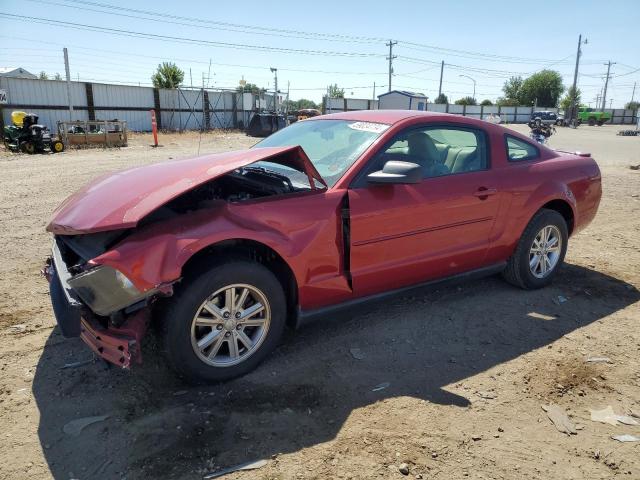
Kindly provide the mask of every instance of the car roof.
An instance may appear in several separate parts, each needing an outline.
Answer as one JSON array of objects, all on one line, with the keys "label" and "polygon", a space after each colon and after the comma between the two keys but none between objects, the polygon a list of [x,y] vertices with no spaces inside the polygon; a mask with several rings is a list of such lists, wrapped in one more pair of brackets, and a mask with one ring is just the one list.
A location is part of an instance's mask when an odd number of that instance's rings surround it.
[{"label": "car roof", "polygon": [[409,118],[420,117],[425,117],[425,118],[441,116],[446,114],[436,112],[432,112],[408,110],[362,110],[336,113],[324,115],[320,117],[315,117],[313,121],[334,119],[339,120],[346,120],[363,121],[393,124]]}]

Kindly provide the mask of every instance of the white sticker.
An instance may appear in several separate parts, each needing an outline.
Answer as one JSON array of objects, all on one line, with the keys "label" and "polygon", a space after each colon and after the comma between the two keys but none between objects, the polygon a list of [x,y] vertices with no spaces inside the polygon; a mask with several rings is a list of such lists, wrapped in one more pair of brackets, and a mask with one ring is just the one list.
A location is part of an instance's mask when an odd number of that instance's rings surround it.
[{"label": "white sticker", "polygon": [[379,123],[367,122],[357,122],[349,124],[350,128],[355,130],[376,133],[381,133],[388,129],[389,125]]}]

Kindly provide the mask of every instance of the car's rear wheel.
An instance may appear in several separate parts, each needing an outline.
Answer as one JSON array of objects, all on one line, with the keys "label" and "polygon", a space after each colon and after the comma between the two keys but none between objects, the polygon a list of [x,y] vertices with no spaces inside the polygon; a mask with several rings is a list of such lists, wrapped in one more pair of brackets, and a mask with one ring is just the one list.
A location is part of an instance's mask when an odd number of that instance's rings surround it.
[{"label": "car's rear wheel", "polygon": [[588,123],[589,126],[594,126],[596,125],[596,121],[595,118],[589,118]]},{"label": "car's rear wheel", "polygon": [[597,126],[601,126],[605,123],[604,122],[600,120],[601,121],[597,121]]},{"label": "car's rear wheel", "polygon": [[542,209],[532,218],[522,235],[516,248],[503,273],[504,278],[510,283],[525,289],[534,289],[544,287],[552,281],[563,262],[566,253],[568,236],[567,224],[563,216],[554,210]]},{"label": "car's rear wheel", "polygon": [[164,332],[167,355],[172,366],[177,372],[191,380],[212,382],[230,379],[251,371],[275,348],[281,337],[286,321],[286,302],[282,286],[274,274],[261,264],[239,260],[207,268],[185,278],[186,284],[172,297],[164,314]]}]

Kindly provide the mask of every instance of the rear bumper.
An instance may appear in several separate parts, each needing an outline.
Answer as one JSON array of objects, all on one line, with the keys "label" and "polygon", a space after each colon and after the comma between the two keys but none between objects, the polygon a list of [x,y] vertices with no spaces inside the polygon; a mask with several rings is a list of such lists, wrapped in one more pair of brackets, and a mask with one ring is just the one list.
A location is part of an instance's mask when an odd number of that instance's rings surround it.
[{"label": "rear bumper", "polygon": [[106,326],[67,290],[54,265],[52,261],[45,266],[42,272],[49,282],[52,306],[56,320],[64,337],[80,337],[89,347],[96,354],[107,361],[122,368],[129,368],[133,362],[142,363],[142,358],[140,348],[142,338],[146,332],[149,319],[149,310],[144,308],[129,316],[121,326],[117,327],[110,325]]}]

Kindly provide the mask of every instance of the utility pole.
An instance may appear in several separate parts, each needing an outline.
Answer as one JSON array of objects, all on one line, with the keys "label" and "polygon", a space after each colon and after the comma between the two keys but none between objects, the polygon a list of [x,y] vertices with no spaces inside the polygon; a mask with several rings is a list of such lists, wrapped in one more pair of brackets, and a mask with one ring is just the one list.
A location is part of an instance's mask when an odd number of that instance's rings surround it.
[{"label": "utility pole", "polygon": [[605,82],[603,94],[602,106],[602,110],[603,112],[606,107],[606,98],[608,83],[610,75],[610,71],[611,65],[617,63],[615,62],[608,61],[607,66],[608,66],[606,79]]},{"label": "utility pole", "polygon": [[278,85],[277,72],[277,68],[270,67],[270,71],[275,74],[274,75],[275,79],[274,80],[275,91],[274,100],[274,111],[277,112],[278,108]]},{"label": "utility pole", "polygon": [[610,101],[610,105],[609,107],[611,110],[612,106],[613,99],[608,100]]},{"label": "utility pole", "polygon": [[438,98],[442,93],[442,83],[443,77],[444,61],[442,61],[441,64],[440,80],[439,85]]},{"label": "utility pole", "polygon": [[[373,106],[375,106],[376,96],[376,84],[374,81],[373,88],[373,95],[372,99],[374,103],[373,102]],[[633,97],[632,100],[633,102]],[[374,109],[376,108],[371,108]]]},{"label": "utility pole", "polygon": [[634,82],[634,84],[631,98],[631,102],[635,101],[634,100],[635,93],[636,87],[636,82]]},{"label": "utility pole", "polygon": [[288,114],[289,102],[290,84],[290,81],[288,81],[287,84],[287,93],[285,105],[285,118]]},{"label": "utility pole", "polygon": [[392,52],[393,52],[393,46],[397,44],[399,42],[390,40],[388,41],[390,42],[385,45],[389,47],[389,55],[387,58],[388,62],[388,91],[391,91],[392,87],[393,62],[393,59],[397,58],[397,56],[394,56]]},{"label": "utility pole", "polygon": [[[571,109],[569,119],[569,124],[575,125],[575,120],[577,116],[577,82],[579,67],[579,63],[582,52],[581,53],[582,37],[580,33],[578,44],[576,57],[576,61],[574,75],[573,84],[572,88],[573,94],[571,105]],[[588,41],[585,39],[585,45]]]},{"label": "utility pole", "polygon": [[68,55],[68,51],[66,47],[63,48],[66,78],[67,92],[69,111],[69,120],[72,121],[73,119],[73,107],[71,95],[71,88],[70,83],[71,81]]}]

